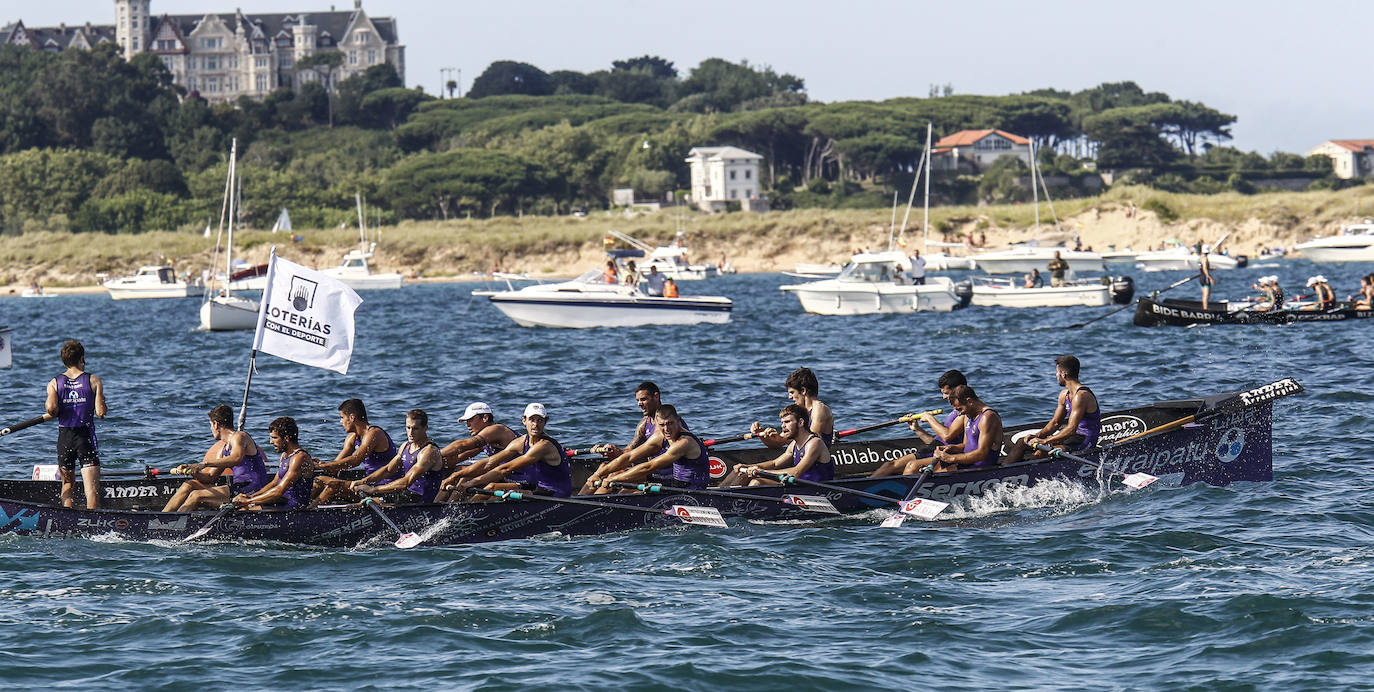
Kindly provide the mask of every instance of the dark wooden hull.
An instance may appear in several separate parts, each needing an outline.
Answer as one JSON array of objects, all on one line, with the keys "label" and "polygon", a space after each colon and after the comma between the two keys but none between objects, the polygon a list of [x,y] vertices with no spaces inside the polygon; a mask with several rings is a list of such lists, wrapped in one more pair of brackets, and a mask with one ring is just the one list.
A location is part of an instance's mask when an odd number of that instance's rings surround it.
[{"label": "dark wooden hull", "polygon": [[1198,324],[1285,324],[1297,322],[1336,322],[1352,320],[1369,319],[1374,316],[1374,311],[1343,307],[1329,311],[1307,310],[1281,310],[1275,311],[1231,310],[1223,303],[1209,304],[1209,309],[1204,310],[1199,302],[1172,300],[1153,300],[1142,297],[1137,303],[1133,321],[1137,326],[1156,326],[1160,325],[1187,326]]}]

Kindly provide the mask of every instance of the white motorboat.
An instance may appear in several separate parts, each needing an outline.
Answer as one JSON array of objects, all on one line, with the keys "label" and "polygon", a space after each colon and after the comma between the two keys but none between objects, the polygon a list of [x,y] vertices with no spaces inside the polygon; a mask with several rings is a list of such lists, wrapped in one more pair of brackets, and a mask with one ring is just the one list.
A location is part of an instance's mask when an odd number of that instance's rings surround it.
[{"label": "white motorboat", "polygon": [[473,291],[474,296],[487,296],[494,307],[521,326],[566,328],[633,327],[652,325],[688,325],[706,323],[719,324],[728,323],[733,305],[729,298],[714,296],[689,296],[665,297],[649,296],[637,287],[605,283],[602,271],[592,270],[571,281],[549,284],[538,284],[521,288],[502,291]]},{"label": "white motorboat", "polygon": [[[955,271],[970,271],[977,268],[973,258],[965,255],[954,255],[944,251],[923,252],[922,256],[926,261],[926,272]],[[924,244],[928,248],[932,247],[949,249],[958,248],[968,248],[964,243],[951,243],[932,241],[927,240]]]},{"label": "white motorboat", "polygon": [[851,263],[835,278],[801,284],[780,286],[780,290],[795,294],[806,312],[825,315],[844,315],[906,313],[925,311],[948,311],[968,305],[970,297],[966,284],[957,285],[947,277],[927,277],[925,285],[898,283],[910,268],[909,259],[902,251],[855,254]]},{"label": "white motorboat", "polygon": [[816,280],[834,278],[843,270],[843,266],[836,264],[797,263],[793,271],[782,271],[782,275],[794,278],[809,279]]},{"label": "white motorboat", "polygon": [[1098,279],[1085,279],[1058,286],[1042,286],[1027,288],[1022,284],[1009,279],[981,278],[973,280],[972,305],[1024,308],[1029,307],[1101,306],[1114,303],[1124,305],[1130,303],[1134,295],[1133,281],[1128,277],[1104,278]]},{"label": "white motorboat", "polygon": [[[1139,253],[1136,257],[1136,266],[1145,272],[1170,271],[1198,271],[1200,267],[1200,255],[1192,248],[1182,245],[1176,245],[1164,250],[1152,251]],[[1204,248],[1208,252],[1210,265],[1213,270],[1232,270],[1242,265],[1240,261],[1227,255],[1211,252]]]},{"label": "white motorboat", "polygon": [[103,284],[113,299],[173,298],[196,297],[203,295],[203,286],[178,279],[173,267],[165,265],[147,265],[139,268],[135,275],[108,280]]},{"label": "white motorboat", "polygon": [[711,264],[689,264],[684,236],[679,230],[673,245],[655,247],[626,234],[612,230],[607,232],[608,236],[618,239],[645,253],[645,258],[636,262],[639,275],[642,280],[647,275],[652,267],[656,267],[661,274],[676,281],[691,280],[701,280],[719,275],[718,266]]},{"label": "white motorboat", "polygon": [[1133,264],[1140,253],[1131,249],[1130,246],[1120,250],[1110,250],[1101,254],[1104,262],[1108,264],[1120,263]]},{"label": "white motorboat", "polygon": [[54,293],[47,291],[41,287],[32,287],[24,289],[20,295],[24,298],[52,298],[57,297],[61,294]]},{"label": "white motorboat", "polygon": [[1004,250],[977,254],[972,258],[978,268],[989,274],[1027,274],[1034,268],[1045,272],[1049,262],[1053,259],[1056,252],[1069,264],[1069,271],[1076,273],[1101,273],[1105,271],[1103,257],[1096,252],[1080,251],[1064,246],[1041,246],[1033,242]]},{"label": "white motorboat", "polygon": [[234,191],[236,176],[236,138],[231,145],[225,201],[223,205],[220,230],[224,230],[225,220],[228,219],[228,232],[226,246],[226,269],[223,277],[223,287],[217,294],[207,295],[200,309],[199,329],[209,331],[255,330],[259,309],[259,302],[241,295],[233,295],[233,243],[237,195]]},{"label": "white motorboat", "polygon": [[368,290],[399,289],[404,281],[400,273],[372,273],[368,263],[373,257],[374,242],[368,250],[352,250],[346,253],[340,265],[336,267],[322,270],[322,273],[338,279],[354,290]]},{"label": "white motorboat", "polygon": [[246,262],[238,260],[231,267],[237,267],[229,276],[229,289],[237,291],[261,291],[265,288],[267,264],[248,266]]},{"label": "white motorboat", "polygon": [[1374,222],[1367,221],[1363,223],[1343,226],[1339,234],[1334,236],[1321,237],[1295,245],[1295,249],[1305,257],[1314,262],[1348,262],[1353,261],[1374,262]]}]

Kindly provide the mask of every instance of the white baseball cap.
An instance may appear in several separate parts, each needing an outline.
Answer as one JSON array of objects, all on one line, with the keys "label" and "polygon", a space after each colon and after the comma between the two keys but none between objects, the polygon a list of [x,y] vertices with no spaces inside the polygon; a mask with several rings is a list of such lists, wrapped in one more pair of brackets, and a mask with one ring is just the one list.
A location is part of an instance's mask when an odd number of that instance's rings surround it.
[{"label": "white baseball cap", "polygon": [[493,411],[489,405],[483,402],[475,402],[468,405],[464,413],[459,420],[464,422],[482,414],[493,414]]},{"label": "white baseball cap", "polygon": [[541,403],[530,403],[525,407],[523,415],[525,417],[539,416],[547,419],[548,415],[545,406]]},{"label": "white baseball cap", "polygon": [[1308,278],[1306,284],[1307,287],[1311,287],[1318,281],[1318,277],[1313,276]]}]

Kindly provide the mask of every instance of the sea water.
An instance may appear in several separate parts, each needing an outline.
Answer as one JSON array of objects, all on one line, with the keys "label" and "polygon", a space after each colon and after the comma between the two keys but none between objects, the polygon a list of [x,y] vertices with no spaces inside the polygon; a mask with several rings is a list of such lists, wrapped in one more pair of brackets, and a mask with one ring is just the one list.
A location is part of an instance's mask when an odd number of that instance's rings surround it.
[{"label": "sea water", "polygon": [[[774,425],[791,369],[813,368],[842,430],[942,405],[934,381],[948,368],[962,369],[983,399],[1012,424],[1048,418],[1055,402],[1054,356],[1073,353],[1083,361],[1082,377],[1106,410],[1230,391],[1293,375],[1308,389],[1274,406],[1274,481],[1220,487],[1156,484],[1142,491],[1054,483],[958,502],[936,521],[879,529],[886,512],[808,522],[732,523],[729,529],[675,528],[569,539],[557,536],[472,546],[394,549],[384,540],[347,551],[226,542],[188,544],[0,537],[0,677],[12,688],[530,689],[1161,688],[1347,688],[1368,686],[1374,666],[1374,553],[1370,503],[1374,384],[1370,321],[1280,326],[1134,327],[1130,309],[1081,329],[1067,329],[1110,308],[972,309],[942,314],[824,317],[803,314],[776,274],[682,282],[683,293],[727,295],[736,302],[729,325],[577,330],[519,329],[472,291],[481,284],[427,284],[364,294],[352,367],[345,376],[260,355],[248,403],[248,431],[265,446],[267,422],[284,414],[297,418],[307,450],[331,458],[342,440],[336,406],[347,397],[363,398],[374,421],[402,440],[405,410],[425,408],[441,444],[467,434],[457,417],[470,401],[483,400],[517,430],[523,405],[538,400],[550,410],[549,432],[569,446],[628,441],[639,418],[632,391],[641,380],[655,380],[693,428],[708,437],[743,433],[752,420]],[[0,324],[14,328],[14,368],[0,372],[0,425],[38,415],[64,339],[84,341],[90,370],[104,379],[111,414],[97,429],[106,470],[198,461],[210,442],[206,413],[215,404],[240,405],[249,366],[250,334],[196,332],[198,300],[129,300],[88,295],[46,300],[0,299]],[[1259,274],[1278,273],[1291,292],[1320,270],[1343,297],[1368,267],[1296,263],[1219,273],[1215,294],[1240,298]],[[25,478],[34,463],[52,463],[55,429],[43,425],[0,439],[0,469]],[[1130,272],[1143,294],[1184,276]],[[1165,295],[1196,298],[1196,283]]]}]

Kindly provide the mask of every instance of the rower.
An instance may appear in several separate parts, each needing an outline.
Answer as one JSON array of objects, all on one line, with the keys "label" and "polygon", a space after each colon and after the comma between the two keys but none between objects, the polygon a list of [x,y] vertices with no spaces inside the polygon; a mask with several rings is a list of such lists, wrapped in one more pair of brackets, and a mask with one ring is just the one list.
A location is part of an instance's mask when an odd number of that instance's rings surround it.
[{"label": "rower", "polygon": [[[813,371],[803,366],[793,371],[785,381],[788,397],[806,412],[802,423],[821,439],[828,448],[834,445],[835,439],[833,412],[830,407],[818,399],[818,380]],[[785,446],[789,443],[787,439],[771,428],[766,429],[756,421],[751,426],[751,433],[766,446],[776,448]]]},{"label": "rower", "polygon": [[76,470],[79,466],[88,509],[98,509],[100,505],[100,464],[94,418],[106,418],[107,407],[101,378],[86,371],[85,348],[79,341],[69,340],[60,348],[60,357],[67,369],[47,383],[45,409],[49,417],[58,419],[57,457],[61,483],[60,496],[64,507],[72,507]]},{"label": "rower", "polygon": [[[963,441],[965,421],[959,410],[951,405],[951,409],[941,424],[930,412],[923,412],[917,420],[908,422],[908,426],[925,445],[956,445]],[[942,398],[950,402],[954,391],[957,387],[967,385],[967,378],[960,370],[952,369],[942,374],[937,382]],[[875,477],[904,474],[903,469],[919,459],[915,453],[909,453],[896,460],[883,462],[869,477]],[[931,429],[933,433],[927,433],[919,427],[919,422],[925,422]]]},{"label": "rower", "polygon": [[[182,470],[191,475],[191,479],[184,482],[161,511],[193,511],[203,504],[219,505],[239,494],[253,495],[268,483],[265,454],[246,431],[235,430],[232,409],[226,405],[218,405],[209,412],[210,430],[215,443],[207,453],[204,461],[186,466]],[[225,473],[230,474],[230,485],[218,485],[218,478]]]},{"label": "rower", "polygon": [[1323,275],[1317,275],[1307,279],[1307,286],[1314,289],[1315,295],[1315,303],[1307,308],[1309,310],[1330,310],[1335,308],[1335,300],[1334,293]]},{"label": "rower", "polygon": [[[411,409],[406,416],[407,442],[402,445],[397,455],[383,468],[366,478],[348,483],[348,489],[365,496],[401,493],[400,497],[393,498],[396,504],[422,504],[435,502],[444,478],[443,456],[438,446],[427,435],[428,417],[426,412],[420,409]],[[377,485],[372,477],[383,478],[399,476],[394,480]]]},{"label": "rower", "polygon": [[[442,449],[444,469],[459,467],[443,480],[436,502],[447,502],[458,498],[441,488],[457,484],[461,479],[489,471],[495,465],[487,463],[488,459],[507,447],[518,435],[507,426],[495,422],[493,409],[486,403],[481,401],[469,404],[459,420],[465,423],[471,435],[468,439],[453,441]],[[472,461],[479,453],[485,453],[487,458],[479,461]]]},{"label": "rower", "polygon": [[[527,431],[526,435],[516,438],[503,450],[492,457],[495,468],[475,478],[464,479],[458,485],[459,495],[466,494],[469,489],[483,487],[489,490],[512,490],[521,489],[559,497],[568,497],[571,493],[571,466],[563,448],[556,440],[544,433],[548,420],[545,406],[539,402],[526,405],[522,419]],[[487,498],[476,498],[481,501]]]},{"label": "rower", "polygon": [[748,485],[753,486],[778,483],[771,480],[760,478],[756,475],[759,470],[769,470],[776,473],[790,475],[802,480],[825,482],[834,479],[834,466],[828,445],[805,424],[806,409],[795,403],[787,406],[780,411],[779,418],[782,436],[788,443],[784,452],[776,458],[756,465],[736,467],[721,483],[721,487],[739,486],[748,478]]},{"label": "rower", "polygon": [[1269,305],[1263,311],[1274,311],[1283,309],[1284,295],[1282,289],[1279,285],[1277,276],[1269,276],[1260,277],[1252,287],[1260,290],[1264,293]]},{"label": "rower", "polygon": [[1374,274],[1369,274],[1361,277],[1361,285],[1360,292],[1353,304],[1355,308],[1363,310],[1369,310],[1374,304]]},{"label": "rower", "polygon": [[1021,460],[1029,449],[1036,450],[1031,458],[1042,458],[1048,455],[1034,446],[1041,444],[1072,452],[1078,452],[1095,447],[1100,433],[1101,413],[1097,399],[1090,389],[1079,381],[1080,361],[1071,354],[1055,358],[1057,383],[1064,388],[1058,395],[1056,410],[1052,419],[1036,433],[1028,438],[1015,442],[1004,463],[1010,464]]},{"label": "rower", "polygon": [[296,509],[305,507],[310,501],[315,472],[315,460],[298,444],[299,431],[296,421],[290,417],[281,417],[272,421],[269,427],[269,441],[281,455],[276,474],[265,487],[255,493],[235,495],[232,503],[241,509],[257,510],[264,509]]},{"label": "rower", "polygon": [[[708,447],[686,428],[674,405],[662,404],[654,412],[655,433],[650,440],[625,455],[633,465],[626,469],[608,476],[596,493],[603,495],[614,491],[609,482],[636,483],[650,481],[666,487],[698,490],[705,489],[710,481]],[[633,463],[646,458],[642,463]]]},{"label": "rower", "polygon": [[[396,446],[388,434],[380,427],[369,424],[365,405],[360,399],[350,398],[341,403],[338,410],[340,423],[346,434],[341,450],[333,461],[325,463],[315,459],[318,482],[315,491],[319,504],[327,504],[344,488],[345,482],[337,478],[338,473],[362,464],[363,473],[370,476],[388,464],[397,454]],[[376,480],[391,481],[394,476]]]},{"label": "rower", "polygon": [[[646,452],[640,459],[650,458],[666,451],[668,443],[658,432],[655,417],[661,404],[661,391],[653,381],[643,381],[634,390],[636,404],[643,414],[631,442],[622,448],[612,444],[600,445],[593,450],[600,453],[607,459],[588,479],[578,494],[593,494],[600,481],[627,469],[634,463],[627,454],[654,438],[657,448]],[[672,478],[670,470],[664,469],[653,475],[652,481],[662,482]],[[679,417],[679,422],[685,431],[690,429]]]},{"label": "rower", "polygon": [[904,469],[905,476],[916,473],[927,463],[935,463],[935,472],[957,471],[962,465],[977,468],[997,465],[1003,441],[1003,425],[999,414],[984,403],[970,386],[962,385],[955,389],[949,401],[960,411],[965,423],[966,436],[962,445],[952,444],[936,448],[931,459],[918,461]]}]

